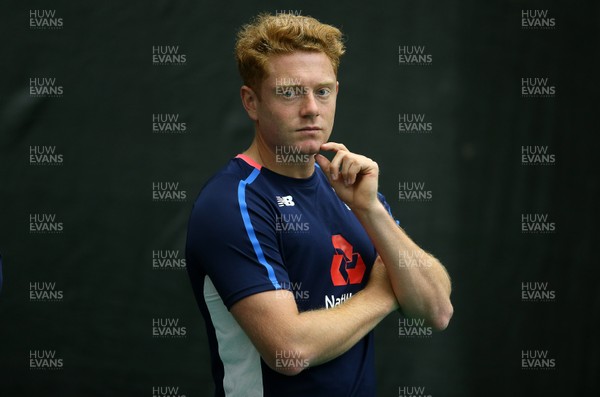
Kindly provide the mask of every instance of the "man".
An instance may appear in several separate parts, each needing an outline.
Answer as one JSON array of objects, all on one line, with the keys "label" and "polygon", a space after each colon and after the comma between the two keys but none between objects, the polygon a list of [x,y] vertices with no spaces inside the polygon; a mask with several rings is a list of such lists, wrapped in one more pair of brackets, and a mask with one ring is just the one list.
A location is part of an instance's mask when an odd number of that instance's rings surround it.
[{"label": "man", "polygon": [[[252,145],[209,180],[197,198],[190,218],[186,254],[189,275],[206,324],[217,396],[375,396],[372,329],[388,314],[400,308],[405,316],[424,318],[434,329],[443,330],[452,315],[450,279],[441,264],[411,241],[393,219],[383,197],[377,192],[378,166],[373,160],[349,151],[342,143],[328,142],[333,126],[338,89],[337,70],[344,49],[340,30],[309,17],[286,15],[261,15],[239,32],[235,52],[243,83],[241,101],[256,130]],[[331,162],[318,152],[333,153]],[[407,258],[418,259],[408,267]]]}]

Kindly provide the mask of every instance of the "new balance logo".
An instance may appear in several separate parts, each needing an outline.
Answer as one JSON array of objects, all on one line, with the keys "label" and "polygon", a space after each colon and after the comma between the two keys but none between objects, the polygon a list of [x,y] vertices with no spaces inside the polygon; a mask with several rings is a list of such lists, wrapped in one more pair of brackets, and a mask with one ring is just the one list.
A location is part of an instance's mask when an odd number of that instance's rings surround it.
[{"label": "new balance logo", "polygon": [[295,204],[293,200],[293,198],[290,194],[290,196],[276,196],[277,203],[279,207],[288,206],[295,206]]}]

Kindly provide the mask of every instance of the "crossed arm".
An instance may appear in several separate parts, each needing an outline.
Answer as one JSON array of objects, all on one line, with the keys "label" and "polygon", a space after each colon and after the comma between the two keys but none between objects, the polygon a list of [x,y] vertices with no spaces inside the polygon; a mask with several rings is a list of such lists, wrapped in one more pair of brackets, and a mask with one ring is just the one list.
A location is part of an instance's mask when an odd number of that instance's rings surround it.
[{"label": "crossed arm", "polygon": [[323,309],[299,313],[292,293],[288,291],[270,291],[252,295],[241,300],[232,306],[231,313],[252,341],[266,363],[277,372],[293,376],[302,371],[306,366],[278,365],[278,357],[292,355],[310,366],[322,364],[346,352],[391,312],[400,307],[406,315],[423,319],[436,330],[446,329],[453,312],[450,300],[451,285],[447,272],[439,261],[416,245],[395,223],[377,198],[378,166],[374,161],[363,156],[349,152],[343,144],[330,142],[322,145],[321,150],[336,152],[331,162],[321,155],[316,155],[315,159],[328,178],[337,195],[351,208],[371,239],[380,255],[374,264],[369,281],[364,289],[345,302],[331,309]]},{"label": "crossed arm", "polygon": [[[305,362],[310,366],[322,364],[344,353],[353,346],[391,312],[396,310],[398,306],[381,260],[377,260],[371,272],[369,281],[365,288],[343,303],[330,309],[321,309],[299,313],[292,292],[285,290],[263,292],[243,299],[232,306],[231,312],[257,349],[266,363],[275,371],[288,375],[294,375],[302,371],[306,367],[294,365],[300,362]],[[299,358],[288,365],[278,365],[277,357],[291,356]]]}]

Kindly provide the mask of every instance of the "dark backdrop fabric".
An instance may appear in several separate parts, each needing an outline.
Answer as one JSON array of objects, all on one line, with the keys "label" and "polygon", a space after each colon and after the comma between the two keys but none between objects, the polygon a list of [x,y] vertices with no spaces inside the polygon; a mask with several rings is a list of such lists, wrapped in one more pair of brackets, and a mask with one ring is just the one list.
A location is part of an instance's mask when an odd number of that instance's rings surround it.
[{"label": "dark backdrop fabric", "polygon": [[[254,131],[238,100],[240,83],[232,56],[236,29],[260,11],[301,13],[341,27],[347,38],[347,53],[342,60],[336,123],[332,139],[376,160],[381,168],[380,188],[408,234],[446,266],[453,280],[454,318],[446,331],[423,337],[401,336],[398,315],[390,315],[376,328],[378,396],[540,396],[593,395],[599,391],[597,326],[600,303],[596,273],[598,175],[597,170],[598,96],[598,36],[599,6],[596,2],[520,1],[375,1],[364,2],[270,1],[244,2],[190,1],[119,2],[11,1],[1,3],[0,122],[0,250],[3,260],[3,288],[0,294],[0,396],[211,396],[212,389],[205,331],[182,262],[187,220],[194,198],[208,177],[249,145]],[[525,29],[522,25],[523,10],[546,10],[555,23],[554,29]],[[556,90],[548,97],[522,97],[522,78],[547,78],[545,86]],[[401,46],[419,46],[432,58],[423,65],[405,65],[398,59]],[[432,131],[415,133],[399,132],[399,117],[422,115]],[[179,63],[153,64],[153,48],[177,47]],[[413,202],[402,198],[400,183],[418,183],[429,199]],[[524,147],[548,151],[553,161],[525,164],[522,157]],[[153,114],[168,118],[185,131],[162,133],[153,131]],[[32,96],[32,80],[49,82],[58,96]],[[36,19],[63,21],[57,29],[31,28],[31,11]],[[522,363],[524,355],[546,355],[547,360],[531,369]],[[552,230],[523,233],[523,223]],[[155,336],[156,327],[179,335]],[[162,269],[155,259],[174,265]],[[55,157],[34,157],[52,150]],[[535,292],[532,299],[522,298],[527,291]]]}]

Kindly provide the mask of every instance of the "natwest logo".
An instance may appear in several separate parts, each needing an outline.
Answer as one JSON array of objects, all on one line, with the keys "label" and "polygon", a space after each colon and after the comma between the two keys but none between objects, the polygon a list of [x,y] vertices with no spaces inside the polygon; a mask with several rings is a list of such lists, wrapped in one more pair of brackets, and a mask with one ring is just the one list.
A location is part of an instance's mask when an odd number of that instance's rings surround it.
[{"label": "natwest logo", "polygon": [[331,268],[331,277],[334,286],[342,286],[350,284],[358,284],[362,281],[366,268],[363,260],[359,253],[354,253],[352,245],[341,235],[332,235],[332,243],[336,252],[333,257]]}]

